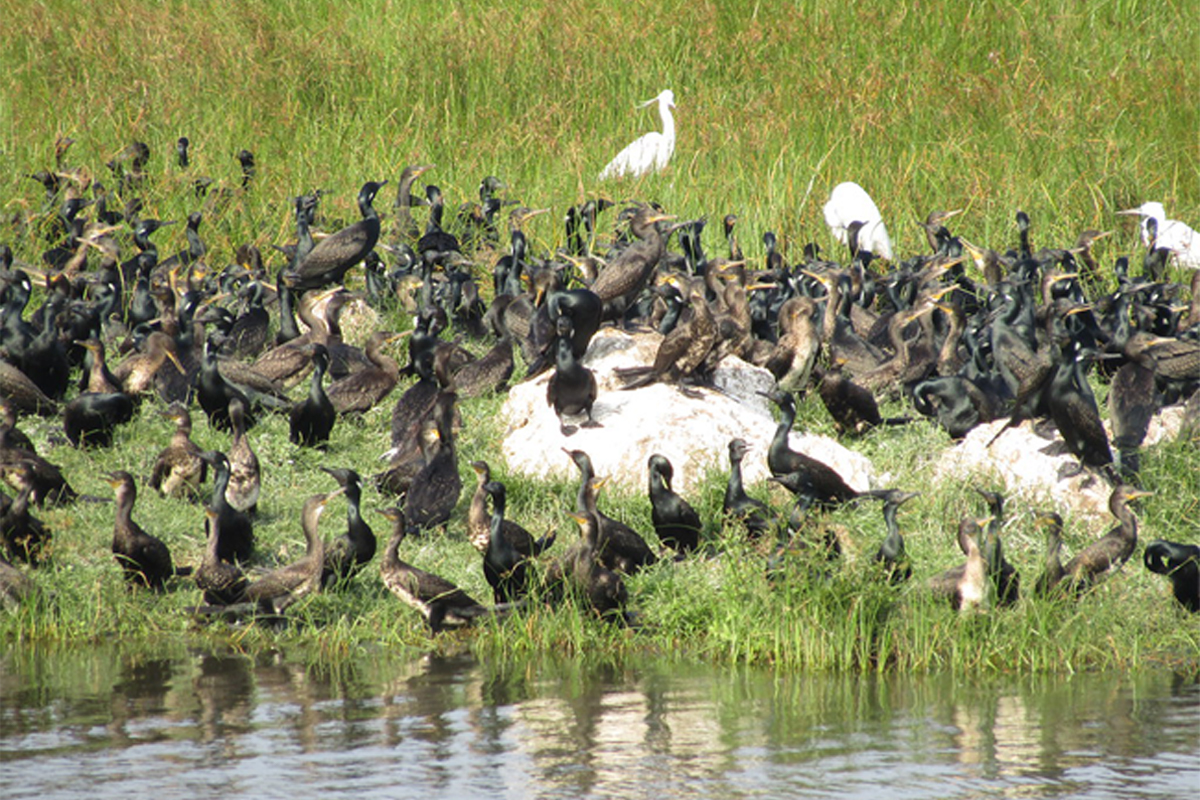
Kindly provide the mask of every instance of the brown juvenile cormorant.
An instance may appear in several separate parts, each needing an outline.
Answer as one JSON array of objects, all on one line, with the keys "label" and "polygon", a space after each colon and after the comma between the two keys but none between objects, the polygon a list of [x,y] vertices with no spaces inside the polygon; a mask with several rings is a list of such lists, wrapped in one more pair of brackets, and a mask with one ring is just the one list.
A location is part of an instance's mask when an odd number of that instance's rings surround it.
[{"label": "brown juvenile cormorant", "polygon": [[632,215],[629,225],[631,231],[640,241],[626,248],[603,269],[589,288],[601,299],[604,308],[603,319],[619,321],[623,318],[628,307],[645,286],[652,272],[662,258],[666,250],[665,238],[656,226],[657,222],[675,218],[656,212],[651,206],[642,206]]},{"label": "brown juvenile cormorant", "polygon": [[583,596],[593,611],[603,619],[619,622],[625,622],[624,610],[628,600],[627,590],[620,574],[607,568],[598,554],[600,525],[596,514],[575,512],[568,515],[580,526],[581,538],[579,546],[574,547],[562,568],[571,583]]},{"label": "brown juvenile cormorant", "polygon": [[547,383],[547,404],[553,407],[560,421],[560,430],[565,437],[573,434],[578,428],[563,423],[563,417],[585,414],[587,418],[581,425],[586,428],[602,427],[600,423],[593,419],[592,409],[598,393],[595,374],[575,357],[572,347],[572,326],[568,317],[560,316],[556,322],[558,335],[554,372]]},{"label": "brown juvenile cormorant", "polygon": [[324,541],[318,529],[318,521],[329,500],[344,491],[340,488],[330,493],[315,495],[307,499],[302,510],[301,520],[306,542],[306,554],[297,561],[269,572],[249,584],[245,589],[244,595],[246,600],[256,604],[259,613],[265,616],[278,615],[302,597],[320,591],[325,548]]},{"label": "brown juvenile cormorant", "polygon": [[329,354],[324,345],[317,343],[311,345],[314,368],[311,379],[310,391],[305,399],[296,403],[292,408],[290,415],[290,441],[301,446],[318,447],[324,446],[328,441],[337,416],[336,409],[322,386],[329,364]]},{"label": "brown juvenile cormorant", "polygon": [[33,581],[17,569],[1,555],[0,558],[0,604],[7,608],[14,608],[30,596],[36,587]]},{"label": "brown juvenile cormorant", "polygon": [[660,541],[683,556],[699,547],[702,524],[698,513],[681,497],[672,490],[673,466],[667,458],[659,454],[652,454],[648,462],[649,487],[648,492],[651,505],[651,518],[656,533]]},{"label": "brown juvenile cormorant", "polygon": [[166,579],[173,576],[190,574],[190,569],[178,569],[173,566],[170,552],[166,544],[156,537],[144,531],[132,518],[132,511],[136,498],[136,486],[132,475],[124,471],[109,472],[109,482],[116,491],[116,507],[114,528],[111,548],[117,563],[121,566],[126,582],[131,586],[140,584],[156,591],[163,591]]},{"label": "brown juvenile cormorant", "polygon": [[776,387],[782,391],[797,393],[807,389],[810,375],[820,349],[820,337],[816,322],[817,306],[810,297],[797,296],[788,299],[780,306],[777,315],[780,335],[769,357],[764,365],[776,379]]},{"label": "brown juvenile cormorant", "polygon": [[478,619],[492,614],[493,610],[483,606],[450,581],[410,565],[399,558],[398,549],[405,537],[407,527],[403,511],[395,506],[380,511],[392,524],[392,533],[383,551],[381,563],[381,575],[384,585],[402,601],[422,614],[432,633],[437,633],[445,629],[468,626]]},{"label": "brown juvenile cormorant", "polygon": [[744,525],[749,536],[754,539],[758,539],[769,530],[771,511],[767,504],[760,500],[746,494],[743,484],[741,464],[750,447],[744,440],[736,438],[731,440],[728,446],[731,469],[723,501],[723,512]]},{"label": "brown juvenile cormorant", "polygon": [[339,414],[355,412],[364,413],[391,393],[398,381],[400,369],[395,359],[383,352],[385,346],[405,335],[384,331],[375,331],[366,344],[366,352],[372,366],[350,374],[332,384],[327,391],[328,398]]},{"label": "brown juvenile cormorant", "polygon": [[[404,168],[399,179],[397,197],[395,203],[395,213],[396,219],[394,236],[395,240],[415,245],[421,234],[420,228],[410,213],[414,199],[412,188],[415,181],[422,174],[434,168],[434,165],[409,165]],[[418,204],[424,204],[423,200],[418,199]]]},{"label": "brown juvenile cormorant", "polygon": [[106,361],[104,344],[99,340],[94,338],[90,338],[77,343],[88,353],[85,359],[86,375],[86,383],[82,384],[80,391],[90,393],[113,393],[122,391],[122,384],[109,369]]},{"label": "brown juvenile cormorant", "polygon": [[347,500],[347,529],[345,534],[334,539],[326,549],[322,582],[327,585],[332,581],[341,581],[354,575],[373,558],[377,548],[377,540],[368,523],[362,518],[360,505],[362,484],[360,476],[353,469],[321,467],[323,471],[332,476],[343,490]]},{"label": "brown juvenile cormorant", "polygon": [[930,579],[929,586],[935,595],[946,598],[955,610],[966,611],[983,606],[987,597],[987,584],[986,565],[980,544],[980,537],[983,533],[980,522],[970,517],[964,517],[960,523],[958,531],[958,541],[968,557],[965,564],[947,571]]},{"label": "brown juvenile cormorant", "polygon": [[4,394],[0,391],[0,448],[11,448],[36,453],[36,447],[26,434],[16,427],[17,421],[17,410]]},{"label": "brown juvenile cormorant", "polygon": [[874,393],[845,376],[838,364],[824,371],[818,366],[813,367],[812,374],[818,383],[818,392],[823,404],[833,420],[835,429],[840,434],[860,435],[884,423]]},{"label": "brown juvenile cormorant", "polygon": [[[467,532],[469,541],[481,554],[487,550],[491,532],[491,516],[488,511],[486,485],[492,480],[488,464],[484,460],[473,461],[471,466],[477,477],[477,484],[467,514]],[[556,536],[554,531],[537,540],[521,525],[506,517],[503,522],[502,532],[505,538],[522,556],[527,558],[539,555],[554,543]]]},{"label": "brown juvenile cormorant", "polygon": [[610,569],[632,575],[642,568],[656,562],[657,558],[642,536],[627,525],[597,510],[595,490],[601,484],[591,480],[595,475],[590,458],[584,451],[563,449],[581,471],[581,481],[577,499],[577,512],[583,514],[594,514],[598,520],[599,528],[596,551],[602,563]]},{"label": "brown juvenile cormorant", "polygon": [[26,464],[18,464],[14,469],[14,477],[21,486],[15,498],[11,499],[0,491],[0,548],[8,557],[30,564],[37,564],[43,557],[43,551],[52,534],[41,520],[30,512],[30,503],[34,485],[32,479],[32,468]]},{"label": "brown juvenile cormorant", "polygon": [[155,375],[168,363],[182,375],[186,372],[177,355],[175,340],[164,332],[154,331],[143,342],[141,353],[127,357],[112,370],[112,374],[120,383],[125,393],[137,397],[155,390]]},{"label": "brown juvenile cormorant", "polygon": [[0,358],[0,394],[19,411],[26,414],[52,415],[58,411],[58,403],[48,396],[20,369]]},{"label": "brown juvenile cormorant", "polygon": [[228,606],[245,601],[245,591],[249,581],[238,566],[221,558],[221,514],[211,507],[205,506],[207,538],[205,554],[200,565],[193,574],[193,578],[198,588],[202,591],[204,604],[211,606]]},{"label": "brown juvenile cormorant", "polygon": [[1200,546],[1176,543],[1163,540],[1157,540],[1148,544],[1144,552],[1144,563],[1147,569],[1157,574],[1166,575],[1171,581],[1175,599],[1189,611],[1193,613],[1200,612]]},{"label": "brown juvenile cormorant", "polygon": [[896,519],[896,514],[900,506],[921,493],[915,492],[906,492],[898,490],[889,490],[875,495],[884,501],[882,512],[887,530],[887,536],[875,554],[874,561],[882,565],[887,572],[889,581],[894,584],[906,581],[911,577],[912,568],[905,551],[905,544]]},{"label": "brown juvenile cormorant", "polygon": [[320,241],[306,257],[293,268],[285,272],[284,278],[289,287],[297,291],[321,287],[342,282],[347,271],[362,261],[375,246],[380,234],[380,222],[378,214],[372,204],[378,191],[386,182],[365,182],[358,195],[358,206],[363,218]]},{"label": "brown juvenile cormorant", "polygon": [[[650,367],[617,368],[617,375],[628,381],[622,388],[627,390],[639,388],[659,380],[674,381],[695,377],[697,370],[703,365],[717,343],[719,337],[717,325],[705,299],[703,285],[694,282],[685,287],[692,314],[687,320],[676,325],[662,340],[656,352],[654,363]],[[672,282],[678,280],[674,275],[667,279]]]},{"label": "brown juvenile cormorant", "polygon": [[478,359],[464,365],[453,374],[454,391],[464,398],[471,398],[490,392],[499,393],[505,390],[515,368],[512,339],[502,316],[496,321],[500,330],[498,339],[491,349]]},{"label": "brown juvenile cormorant", "polygon": [[416,534],[442,525],[448,521],[462,491],[462,483],[458,470],[453,428],[453,420],[457,396],[451,392],[441,392],[435,402],[432,413],[436,428],[436,440],[424,466],[416,475],[409,490],[405,508],[409,533]]},{"label": "brown juvenile cormorant", "polygon": [[228,415],[231,423],[232,437],[230,446],[226,454],[230,469],[230,477],[226,496],[230,505],[237,510],[253,515],[257,509],[257,504],[261,491],[261,471],[258,458],[250,443],[244,420],[244,408],[236,397],[229,402]]},{"label": "brown juvenile cormorant", "polygon": [[1083,549],[1064,566],[1064,582],[1078,594],[1092,587],[1109,572],[1122,567],[1132,554],[1137,544],[1137,520],[1127,504],[1132,500],[1154,494],[1124,484],[1116,487],[1110,496],[1109,507],[1111,513],[1118,521],[1118,525],[1102,538]]},{"label": "brown juvenile cormorant", "polygon": [[[48,502],[55,504],[69,504],[82,497],[68,484],[59,467],[31,451],[9,445],[7,441],[11,434],[6,430],[0,430],[0,476],[19,493],[28,487],[30,491],[30,502],[36,506],[43,506]],[[82,496],[86,499],[96,499]]]}]

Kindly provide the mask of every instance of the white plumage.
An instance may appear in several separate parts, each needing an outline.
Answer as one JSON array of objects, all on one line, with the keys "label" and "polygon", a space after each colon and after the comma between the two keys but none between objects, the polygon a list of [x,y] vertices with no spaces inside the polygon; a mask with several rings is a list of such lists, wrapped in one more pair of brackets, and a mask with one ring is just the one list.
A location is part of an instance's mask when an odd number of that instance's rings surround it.
[{"label": "white plumage", "polygon": [[1187,224],[1177,220],[1167,219],[1163,203],[1149,201],[1136,208],[1118,211],[1117,214],[1138,215],[1142,218],[1141,223],[1143,245],[1150,246],[1150,238],[1148,228],[1148,219],[1154,219],[1157,225],[1156,247],[1172,250],[1179,266],[1200,270],[1200,235]]},{"label": "white plumage", "polygon": [[868,250],[879,257],[892,261],[893,257],[890,239],[878,208],[863,188],[854,182],[844,182],[835,187],[823,209],[825,219],[836,239],[843,244],[848,244],[848,228],[855,221],[864,223],[858,234],[858,248]]},{"label": "white plumage", "polygon": [[600,173],[599,179],[604,180],[626,176],[639,177],[651,171],[660,171],[666,167],[674,150],[675,140],[675,125],[670,109],[675,108],[674,93],[669,89],[663,91],[656,97],[638,106],[645,107],[657,102],[663,128],[662,132],[650,132],[639,138],[623,149]]}]

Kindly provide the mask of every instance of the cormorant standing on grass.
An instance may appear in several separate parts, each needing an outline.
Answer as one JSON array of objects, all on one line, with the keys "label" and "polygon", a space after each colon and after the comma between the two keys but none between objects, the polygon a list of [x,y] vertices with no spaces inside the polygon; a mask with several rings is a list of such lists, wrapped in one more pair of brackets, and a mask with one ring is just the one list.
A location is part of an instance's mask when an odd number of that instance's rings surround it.
[{"label": "cormorant standing on grass", "polygon": [[1144,562],[1147,569],[1157,574],[1166,575],[1171,581],[1175,599],[1189,611],[1193,613],[1200,612],[1200,546],[1176,543],[1163,540],[1157,540],[1147,545],[1144,554]]},{"label": "cormorant standing on grass", "polygon": [[681,497],[672,490],[673,467],[665,456],[655,454],[650,456],[648,464],[650,502],[652,523],[660,541],[681,555],[685,555],[699,547],[702,524],[698,513]]},{"label": "cormorant standing on grass", "polygon": [[388,181],[378,182],[367,181],[362,187],[358,195],[358,206],[363,218],[319,242],[305,258],[284,274],[285,281],[293,290],[302,291],[342,282],[347,271],[362,261],[377,244],[380,233],[380,222],[378,214],[372,204],[378,191]]},{"label": "cormorant standing on grass", "polygon": [[175,569],[169,549],[161,540],[143,530],[132,518],[132,511],[136,498],[136,485],[132,476],[128,472],[118,471],[109,474],[108,479],[116,491],[116,506],[113,536],[111,549],[117,562],[122,568],[126,582],[131,585],[141,585],[156,591],[164,591],[166,579],[173,576],[190,574],[190,569]]}]

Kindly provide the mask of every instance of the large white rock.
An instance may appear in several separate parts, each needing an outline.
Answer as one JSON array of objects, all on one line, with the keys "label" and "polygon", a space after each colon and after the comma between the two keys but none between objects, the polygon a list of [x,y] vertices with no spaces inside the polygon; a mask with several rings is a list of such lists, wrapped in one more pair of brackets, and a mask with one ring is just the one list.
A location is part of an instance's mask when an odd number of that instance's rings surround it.
[{"label": "large white rock", "polygon": [[[1001,419],[975,428],[958,444],[948,448],[941,455],[935,467],[935,480],[961,482],[972,475],[1001,480],[1009,496],[1022,499],[1027,505],[1045,506],[1102,520],[1109,517],[1108,502],[1112,487],[1093,470],[1078,471],[1078,459],[1071,455],[1052,423],[1026,421],[1019,426],[1006,431],[988,448],[988,444],[1009,420]],[[1172,406],[1160,410],[1153,419],[1142,447],[1146,448],[1178,434],[1182,417],[1182,406]]]},{"label": "large white rock", "polygon": [[[743,462],[743,479],[749,484],[767,478],[766,453],[776,426],[767,400],[756,392],[768,390],[774,382],[770,373],[731,356],[722,362],[713,378],[716,389],[698,388],[699,398],[687,397],[677,385],[659,383],[624,392],[614,369],[652,364],[661,336],[651,333],[633,334],[606,328],[594,336],[583,362],[596,373],[599,390],[592,417],[603,427],[582,429],[563,437],[558,418],[545,399],[550,372],[512,387],[501,411],[506,429],[502,450],[509,469],[533,477],[574,478],[579,472],[562,448],[587,451],[598,474],[630,490],[646,490],[648,457],[656,452],[667,457],[675,468],[674,489],[686,495],[711,467],[728,470],[728,442],[735,437],[745,439],[753,449]],[[792,432],[790,446],[830,465],[856,490],[879,488],[872,462],[827,437]]]}]

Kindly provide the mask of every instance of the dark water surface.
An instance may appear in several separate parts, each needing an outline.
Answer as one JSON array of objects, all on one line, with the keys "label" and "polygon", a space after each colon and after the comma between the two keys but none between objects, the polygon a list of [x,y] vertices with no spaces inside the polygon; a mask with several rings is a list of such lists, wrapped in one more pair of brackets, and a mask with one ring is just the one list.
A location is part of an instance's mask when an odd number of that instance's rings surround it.
[{"label": "dark water surface", "polygon": [[1164,672],[1013,678],[815,676],[657,660],[621,667],[544,661],[496,666],[467,657],[402,660],[383,653],[334,670],[309,667],[282,654],[180,653],[157,659],[112,649],[46,653],[16,648],[0,657],[0,798],[66,798],[533,797],[774,798],[797,797],[894,798],[973,797],[1200,798],[1200,683]]}]

